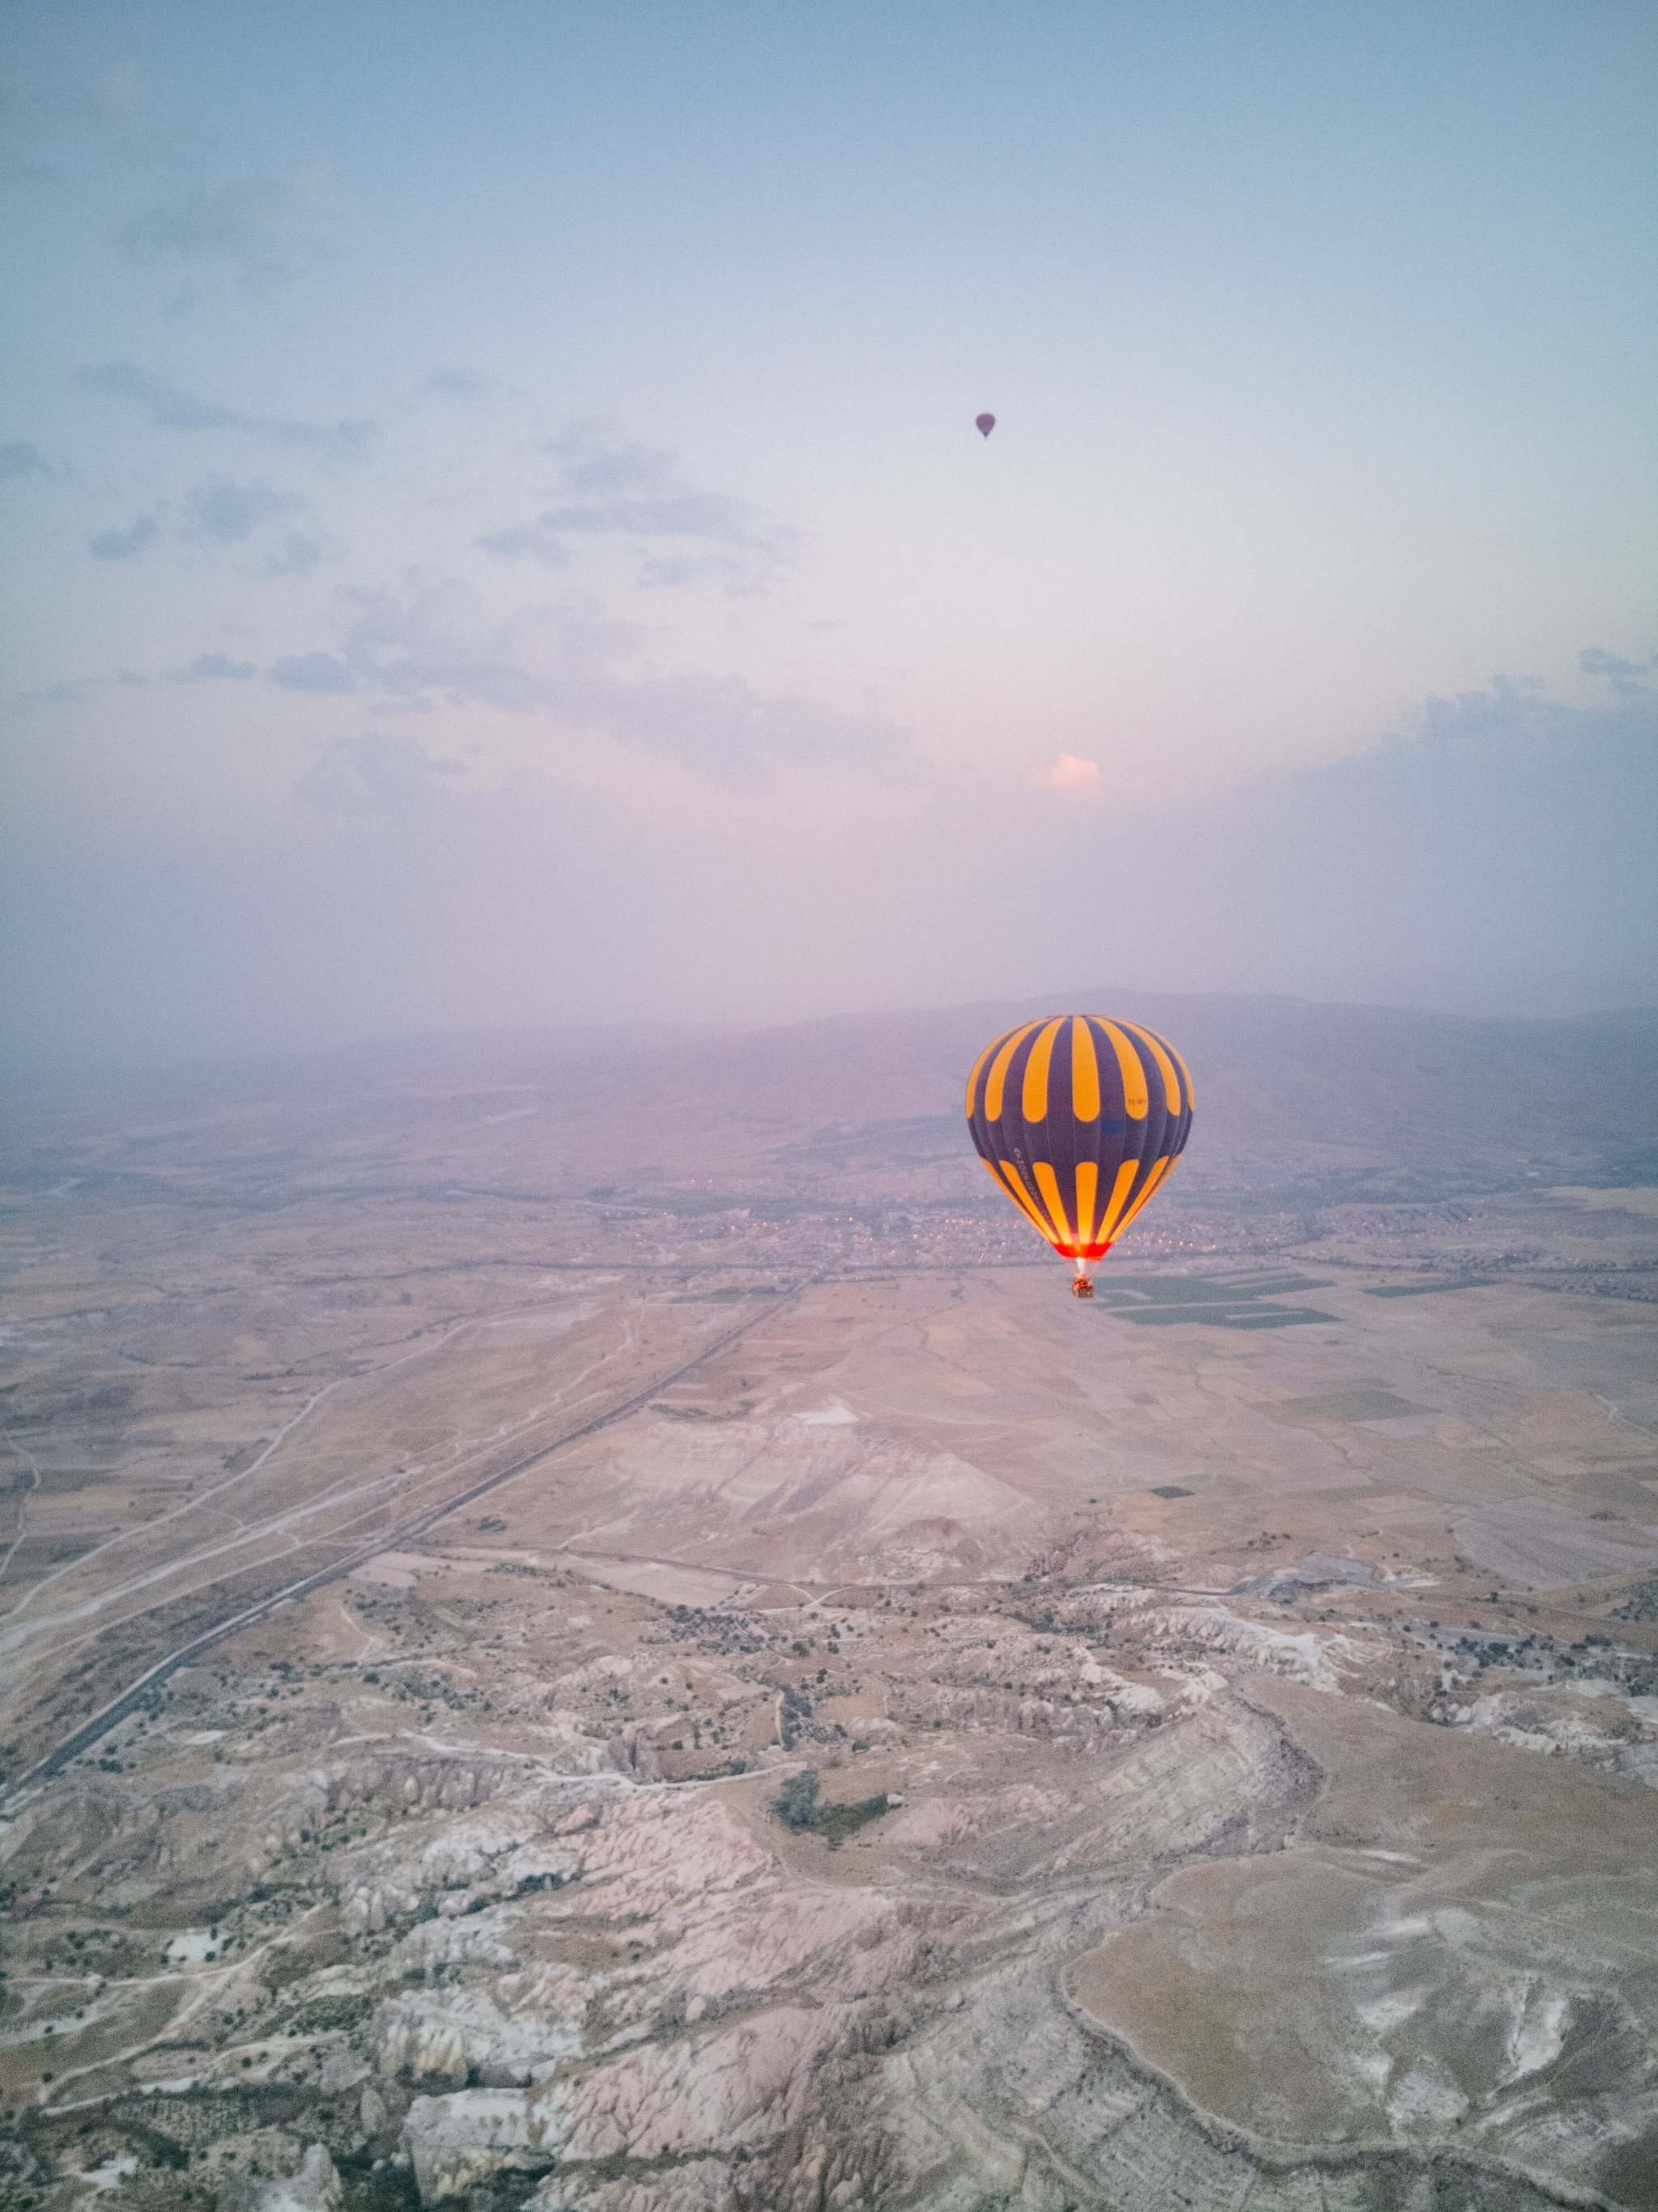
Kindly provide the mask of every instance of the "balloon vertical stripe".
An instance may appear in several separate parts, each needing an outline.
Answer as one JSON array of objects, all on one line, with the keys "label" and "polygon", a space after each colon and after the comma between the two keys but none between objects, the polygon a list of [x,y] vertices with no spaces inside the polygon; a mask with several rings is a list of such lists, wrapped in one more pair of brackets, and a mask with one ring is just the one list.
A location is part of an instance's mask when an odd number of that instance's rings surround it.
[{"label": "balloon vertical stripe", "polygon": [[1146,1072],[1137,1048],[1123,1027],[1108,1020],[1102,1024],[1115,1054],[1123,1085],[1124,1110],[1131,1118],[1143,1119],[1148,1112],[1149,1092]]},{"label": "balloon vertical stripe", "polygon": [[1132,1188],[1139,1172],[1139,1162],[1134,1158],[1124,1162],[1119,1170],[1108,1207],[1099,1226],[1098,1235],[1104,1245],[1114,1241]]},{"label": "balloon vertical stripe", "polygon": [[[1040,1232],[1052,1243],[1052,1231],[1023,1187],[1014,1170],[1007,1163],[999,1163],[999,1172],[1015,1200],[1023,1209]],[[993,1178],[998,1170],[993,1165],[991,1170]]]},{"label": "balloon vertical stripe", "polygon": [[1156,1062],[1163,1082],[1167,1109],[1171,1116],[1178,1116],[1181,1109],[1181,1086],[1170,1057],[1162,1042],[1153,1033],[1137,1025],[1128,1025],[1137,1041],[1149,1048]]},{"label": "balloon vertical stripe", "polygon": [[1097,1162],[1084,1159],[1078,1164],[1075,1174],[1077,1207],[1076,1233],[1078,1243],[1084,1247],[1090,1242],[1093,1230],[1099,1173]]},{"label": "balloon vertical stripe", "polygon": [[1071,1025],[1072,1111],[1078,1121],[1086,1122],[1097,1119],[1101,1109],[1101,1095],[1098,1059],[1090,1027],[1084,1018],[1072,1017]]},{"label": "balloon vertical stripe", "polygon": [[1037,1161],[1034,1165],[1034,1172],[1046,1212],[1054,1226],[1058,1241],[1062,1244],[1073,1240],[1071,1224],[1067,1218],[1066,1206],[1053,1165],[1046,1161]]},{"label": "balloon vertical stripe", "polygon": [[992,1066],[985,1092],[984,1111],[987,1118],[993,1121],[999,1119],[1003,1111],[1004,1090],[1013,1055],[1019,1045],[1039,1024],[1031,1024],[1009,1034]]},{"label": "balloon vertical stripe", "polygon": [[1048,1023],[1041,1030],[1026,1060],[1022,1089],[1022,1111],[1027,1124],[1046,1121],[1048,1109],[1048,1081],[1054,1047],[1062,1024],[1057,1019]]}]

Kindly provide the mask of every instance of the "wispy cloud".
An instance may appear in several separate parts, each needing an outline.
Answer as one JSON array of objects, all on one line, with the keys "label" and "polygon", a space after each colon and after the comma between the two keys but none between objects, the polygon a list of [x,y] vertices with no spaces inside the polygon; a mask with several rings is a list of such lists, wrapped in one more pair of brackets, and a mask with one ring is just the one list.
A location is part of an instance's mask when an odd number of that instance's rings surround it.
[{"label": "wispy cloud", "polygon": [[545,714],[571,730],[585,730],[677,757],[691,769],[727,784],[753,787],[782,766],[888,769],[909,756],[908,733],[878,718],[850,715],[799,694],[765,695],[738,676],[660,674],[648,665],[643,627],[616,619],[593,599],[570,596],[554,605],[525,606],[500,623],[486,618],[476,594],[465,584],[412,580],[399,589],[362,595],[359,613],[337,653],[320,651],[278,661],[271,679],[287,689],[344,691],[356,684],[406,706],[479,704],[513,714]]},{"label": "wispy cloud", "polygon": [[[226,477],[208,477],[185,494],[173,521],[166,501],[139,516],[128,528],[106,530],[88,540],[93,557],[106,561],[127,560],[155,545],[165,534],[210,554],[232,554],[250,544],[272,520],[302,511],[308,503],[298,495],[282,491],[263,482],[240,483]],[[323,549],[316,538],[289,532],[284,542],[268,550],[262,569],[268,575],[309,574],[316,567]]]},{"label": "wispy cloud", "polygon": [[258,672],[252,662],[234,660],[222,651],[201,653],[188,667],[179,672],[177,680],[187,682],[246,681],[255,678]]},{"label": "wispy cloud", "polygon": [[323,545],[318,539],[298,533],[289,534],[283,544],[271,554],[265,565],[265,574],[273,576],[307,576],[313,573],[322,557]]},{"label": "wispy cloud", "polygon": [[93,73],[19,75],[15,80],[8,136],[15,149],[13,176],[64,203],[98,209],[104,240],[126,265],[185,278],[187,289],[167,303],[173,309],[190,304],[216,281],[262,289],[289,276],[324,250],[329,216],[327,174],[322,163],[312,160],[275,170],[248,167],[245,147],[155,102],[143,68],[125,64]]},{"label": "wispy cloud", "polygon": [[283,493],[262,482],[240,483],[222,477],[205,479],[185,497],[180,534],[201,543],[225,546],[245,544],[262,525],[274,517],[301,509],[307,502],[296,495]]},{"label": "wispy cloud", "polygon": [[319,694],[340,694],[355,690],[357,680],[351,668],[336,655],[319,651],[280,658],[270,670],[270,680],[282,689]]},{"label": "wispy cloud", "polygon": [[143,514],[125,530],[109,530],[89,538],[88,550],[94,558],[106,562],[119,562],[137,556],[158,539],[161,528],[158,512]]},{"label": "wispy cloud", "polygon": [[188,433],[219,430],[234,431],[267,442],[337,457],[349,457],[360,453],[374,434],[375,425],[370,420],[342,420],[331,425],[285,417],[251,414],[198,396],[128,362],[115,362],[80,369],[76,379],[83,389],[125,399],[139,408],[156,427]]},{"label": "wispy cloud", "polygon": [[137,266],[216,264],[253,283],[264,283],[282,278],[317,250],[316,223],[323,191],[322,172],[313,165],[285,178],[254,174],[212,182],[203,179],[181,180],[118,227],[112,241],[122,258]]},{"label": "wispy cloud", "polygon": [[607,537],[631,541],[640,550],[640,581],[662,586],[713,581],[734,592],[765,591],[798,556],[799,533],[770,520],[749,501],[698,486],[684,477],[676,456],[665,449],[616,437],[605,423],[594,421],[573,425],[547,447],[557,466],[556,501],[531,520],[482,537],[477,543],[501,558],[529,558],[548,567],[562,568],[573,560],[570,538]]},{"label": "wispy cloud", "polygon": [[1644,696],[1651,693],[1651,684],[1639,680],[1648,676],[1658,664],[1658,659],[1637,662],[1612,653],[1602,648],[1591,647],[1579,653],[1579,668],[1583,674],[1608,679],[1614,692],[1623,697]]},{"label": "wispy cloud", "polygon": [[455,367],[440,367],[430,372],[421,388],[429,393],[454,398],[471,398],[482,397],[493,387],[494,380],[470,369]]},{"label": "wispy cloud", "polygon": [[527,558],[550,568],[569,567],[573,557],[551,511],[531,521],[481,537],[477,542],[485,550],[504,558]]},{"label": "wispy cloud", "polygon": [[337,815],[395,814],[406,812],[428,797],[442,781],[465,774],[462,762],[430,754],[416,741],[381,732],[332,741],[295,784],[295,792],[306,803],[323,811]]},{"label": "wispy cloud", "polygon": [[0,483],[37,475],[51,476],[56,471],[32,441],[15,441],[0,444]]}]

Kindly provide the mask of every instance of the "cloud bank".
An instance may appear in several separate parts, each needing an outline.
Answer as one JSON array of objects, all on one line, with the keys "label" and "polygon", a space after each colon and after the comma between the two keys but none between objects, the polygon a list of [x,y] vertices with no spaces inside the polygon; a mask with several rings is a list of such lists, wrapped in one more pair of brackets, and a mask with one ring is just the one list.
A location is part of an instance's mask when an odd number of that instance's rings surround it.
[{"label": "cloud bank", "polygon": [[414,578],[394,587],[352,594],[356,611],[337,647],[283,658],[271,670],[272,681],[288,690],[346,692],[360,690],[407,708],[482,706],[515,717],[549,717],[564,730],[583,731],[663,755],[724,786],[756,787],[780,767],[854,769],[880,774],[908,759],[908,734],[879,717],[848,715],[802,695],[765,695],[740,677],[660,673],[651,665],[644,626],[619,618],[592,595],[571,593],[555,602],[526,604],[501,620],[491,616],[478,592],[461,580]]},{"label": "cloud bank", "polygon": [[155,427],[190,434],[216,431],[233,431],[269,444],[306,450],[325,457],[349,458],[360,454],[374,434],[375,425],[367,419],[338,421],[331,425],[246,412],[201,397],[131,362],[118,361],[80,369],[76,381],[85,390],[124,399],[138,409]]},{"label": "cloud bank", "polygon": [[[1274,992],[1485,1011],[1549,1012],[1658,1000],[1658,704],[1641,698],[1583,709],[1501,684],[1425,706],[1410,732],[1333,767],[1256,778],[1223,799],[1152,813],[1056,805],[1048,791],[920,774],[884,809],[828,817],[749,795],[691,827],[524,770],[495,781],[459,757],[388,733],[342,732],[318,745],[283,810],[233,840],[145,836],[69,847],[9,828],[0,866],[10,963],[5,1019],[27,1055],[127,1057],[286,1048],[363,1035],[636,1018],[756,1019],[1023,993],[1040,1005],[1087,981],[1119,978],[1125,987]],[[421,599],[365,610],[357,653],[418,683],[495,683],[456,635],[440,653]],[[588,681],[614,683],[601,642]]]},{"label": "cloud bank", "polygon": [[732,592],[765,592],[799,556],[799,533],[763,516],[749,502],[687,481],[674,454],[643,442],[619,439],[608,423],[594,421],[573,424],[545,448],[556,465],[556,499],[532,519],[484,535],[477,542],[484,550],[504,559],[529,559],[550,568],[570,566],[572,538],[609,538],[630,543],[638,558],[637,579],[648,587],[712,582]]}]

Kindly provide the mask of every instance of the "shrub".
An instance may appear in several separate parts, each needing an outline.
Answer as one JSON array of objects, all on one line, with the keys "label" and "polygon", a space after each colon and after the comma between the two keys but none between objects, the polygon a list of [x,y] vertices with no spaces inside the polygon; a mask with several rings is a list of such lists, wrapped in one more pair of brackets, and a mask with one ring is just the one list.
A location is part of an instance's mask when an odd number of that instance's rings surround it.
[{"label": "shrub", "polygon": [[818,1816],[817,1804],[818,1778],[817,1770],[809,1770],[790,1778],[774,1802],[774,1810],[786,1826],[796,1832],[812,1830],[817,1826]]}]

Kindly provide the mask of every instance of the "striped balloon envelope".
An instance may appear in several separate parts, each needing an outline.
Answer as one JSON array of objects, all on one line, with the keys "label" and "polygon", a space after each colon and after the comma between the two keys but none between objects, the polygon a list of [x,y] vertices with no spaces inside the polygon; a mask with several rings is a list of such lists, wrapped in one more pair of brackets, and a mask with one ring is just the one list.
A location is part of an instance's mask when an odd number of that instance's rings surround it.
[{"label": "striped balloon envelope", "polygon": [[1105,1254],[1165,1181],[1187,1140],[1193,1114],[1192,1085],[1184,1062],[1168,1042],[1139,1024],[1084,1015],[1061,1015],[1022,1024],[993,1041],[981,1055],[967,1084],[966,1110],[973,1141],[998,1188],[1020,1207],[1059,1255],[1075,1262],[1074,1291],[1084,1297],[1093,1295],[1088,1268]]}]

